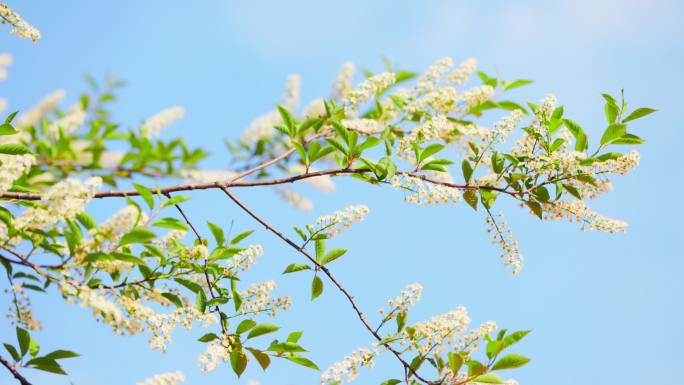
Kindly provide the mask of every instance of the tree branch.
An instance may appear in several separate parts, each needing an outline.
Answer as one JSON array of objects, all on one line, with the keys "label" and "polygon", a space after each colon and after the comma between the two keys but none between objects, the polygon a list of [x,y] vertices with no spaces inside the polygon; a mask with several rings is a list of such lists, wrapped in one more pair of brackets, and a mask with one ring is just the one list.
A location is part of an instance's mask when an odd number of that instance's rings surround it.
[{"label": "tree branch", "polygon": [[[326,170],[306,173],[287,177],[277,178],[266,180],[223,182],[219,181],[196,184],[180,184],[157,189],[155,191],[165,195],[174,192],[214,189],[224,189],[228,188],[266,186],[285,184],[292,183],[301,180],[322,176],[335,176],[349,174],[365,174],[370,173],[370,170],[363,168],[343,168],[339,169]],[[523,195],[528,191],[513,191],[503,188],[493,186],[479,185],[460,184],[436,180],[415,172],[405,171],[400,171],[396,174],[418,178],[426,182],[462,190],[486,190],[495,191],[513,196]],[[136,189],[130,190],[113,190],[95,193],[93,198],[97,199],[115,197],[126,197],[139,196],[140,194]],[[42,195],[38,193],[10,192],[5,192],[0,194],[0,198],[30,201],[42,200]]]},{"label": "tree branch", "polygon": [[[367,330],[379,341],[383,339],[374,329],[368,321],[365,315],[356,302],[353,296],[332,274],[329,269],[322,265],[313,257],[309,254],[307,250],[297,244],[256,214],[239,200],[225,187],[220,188],[230,199],[244,211],[267,229],[303,255],[329,278],[332,283],[342,292],[355,311],[358,317]],[[427,380],[419,375],[402,357],[400,352],[387,343],[382,345],[388,350],[394,354],[404,367],[414,376],[426,384],[435,384],[435,382]]]},{"label": "tree branch", "polygon": [[0,357],[0,363],[8,369],[12,374],[19,382],[22,385],[32,385],[31,383],[16,370],[15,366],[6,360],[1,356]]}]

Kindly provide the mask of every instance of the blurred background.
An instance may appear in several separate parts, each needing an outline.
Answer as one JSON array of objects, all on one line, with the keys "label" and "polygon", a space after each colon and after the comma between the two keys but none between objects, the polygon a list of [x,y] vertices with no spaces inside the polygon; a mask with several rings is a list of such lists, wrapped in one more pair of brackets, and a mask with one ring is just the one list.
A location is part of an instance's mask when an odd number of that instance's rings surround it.
[{"label": "blurred background", "polygon": [[[372,213],[334,242],[351,250],[334,270],[371,315],[409,283],[422,282],[425,290],[409,321],[418,321],[464,304],[476,324],[490,319],[507,328],[534,330],[516,350],[533,358],[531,364],[511,374],[522,384],[682,384],[680,350],[684,340],[682,217],[681,125],[684,3],[674,0],[474,1],[203,1],[10,1],[9,5],[44,34],[36,45],[8,34],[4,25],[0,38],[0,51],[15,56],[8,79],[0,84],[0,96],[8,98],[9,110],[23,110],[54,89],[67,90],[66,107],[86,88],[84,73],[100,79],[109,74],[128,80],[114,109],[114,119],[129,128],[163,108],[180,104],[187,109],[186,118],[163,134],[167,137],[180,136],[213,152],[206,167],[224,167],[229,160],[221,139],[238,137],[253,118],[275,107],[288,74],[298,72],[303,78],[303,103],[327,94],[342,62],[381,72],[383,55],[401,69],[421,71],[440,57],[451,56],[457,61],[476,56],[483,71],[507,79],[530,78],[536,83],[510,93],[515,100],[536,102],[553,92],[565,107],[566,115],[581,123],[595,142],[604,128],[602,92],[618,94],[622,87],[631,107],[652,106],[660,111],[633,124],[632,131],[648,140],[641,148],[642,165],[629,175],[615,180],[614,191],[593,205],[600,213],[629,221],[628,234],[581,233],[575,224],[541,222],[511,204],[502,204],[526,257],[526,266],[517,278],[505,271],[486,235],[484,218],[466,206],[416,207],[402,202],[402,194],[351,181],[340,183],[333,195],[302,189],[317,205],[307,215],[283,204],[268,190],[239,190],[237,195],[282,229],[311,222],[318,216],[356,203],[367,203]],[[251,379],[264,385],[317,384],[319,372],[278,361],[265,374],[253,363],[239,380],[226,365],[205,376],[194,363],[203,346],[194,340],[204,332],[178,330],[168,353],[149,352],[145,336],[117,337],[106,327],[96,323],[86,309],[66,305],[54,294],[34,297],[35,311],[46,327],[36,336],[45,350],[68,348],[84,356],[64,362],[68,378],[27,372],[36,384],[129,385],[160,372],[183,370],[189,384],[247,384]],[[255,280],[276,277],[281,292],[290,292],[296,305],[281,318],[285,330],[305,330],[301,342],[322,369],[371,341],[340,294],[331,287],[315,302],[308,301],[309,277],[278,275],[287,264],[299,261],[299,256],[261,229],[249,241],[263,243],[267,252],[249,275]],[[220,193],[211,191],[196,193],[186,207],[195,221],[210,220],[226,227],[234,220],[236,230],[258,228]],[[358,384],[376,384],[401,372],[394,360],[381,359],[375,369],[361,374]],[[94,205],[103,217],[119,208],[123,201]],[[13,330],[2,322],[2,342],[15,340]],[[0,374],[0,384],[14,384],[8,373]]]}]

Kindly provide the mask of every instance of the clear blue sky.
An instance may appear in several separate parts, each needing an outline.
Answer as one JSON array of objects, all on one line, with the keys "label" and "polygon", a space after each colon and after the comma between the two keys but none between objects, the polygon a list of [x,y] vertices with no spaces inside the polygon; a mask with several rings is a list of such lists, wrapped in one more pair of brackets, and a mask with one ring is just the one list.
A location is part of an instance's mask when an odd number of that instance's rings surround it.
[{"label": "clear blue sky", "polygon": [[[526,266],[519,277],[511,277],[501,267],[496,250],[486,239],[483,218],[466,207],[418,208],[402,203],[400,194],[355,183],[343,183],[334,196],[310,192],[317,205],[313,214],[305,215],[283,206],[268,192],[238,192],[246,201],[276,224],[307,223],[318,215],[350,204],[365,203],[372,209],[369,217],[337,241],[350,247],[350,252],[334,269],[371,313],[407,284],[417,281],[425,285],[424,297],[413,313],[413,321],[465,305],[476,322],[491,319],[508,328],[535,330],[518,349],[534,361],[514,375],[523,384],[681,384],[681,347],[684,343],[683,263],[680,249],[682,208],[681,129],[684,6],[675,0],[473,1],[205,1],[9,1],[25,18],[40,28],[44,36],[37,45],[0,33],[0,50],[14,54],[9,80],[0,84],[0,93],[14,109],[25,108],[50,91],[63,87],[73,97],[85,87],[82,74],[113,74],[130,81],[115,109],[116,120],[133,125],[160,109],[180,103],[188,109],[187,118],[166,133],[209,148],[214,154],[207,164],[218,168],[227,158],[220,139],[237,136],[255,116],[271,109],[289,72],[302,74],[305,100],[326,94],[341,63],[348,60],[372,69],[380,69],[382,54],[405,68],[420,70],[442,56],[477,57],[483,69],[508,78],[535,78],[535,84],[516,93],[520,98],[535,101],[552,92],[595,139],[604,126],[600,92],[617,93],[622,86],[632,106],[658,107],[659,113],[634,125],[637,133],[647,139],[639,169],[615,182],[615,191],[594,205],[604,213],[630,222],[627,235],[583,234],[573,224],[541,223],[515,207],[508,215],[526,256]],[[42,384],[112,385],[133,384],[155,373],[180,369],[188,375],[187,384],[246,384],[249,378],[266,385],[317,384],[318,373],[278,362],[265,375],[254,366],[238,381],[227,366],[203,376],[194,364],[202,346],[181,330],[167,355],[147,351],[146,337],[120,338],[92,320],[87,311],[63,304],[55,292],[48,297],[35,297],[36,310],[46,329],[38,335],[46,349],[66,347],[84,355],[65,364],[69,379],[28,374]],[[339,293],[329,290],[313,304],[307,300],[308,281],[301,277],[278,277],[279,287],[293,295],[296,307],[283,318],[285,329],[306,331],[302,340],[322,368],[370,341]],[[257,228],[217,192],[205,192],[188,206],[193,218],[206,219],[225,225],[235,218],[238,228]],[[252,240],[264,243],[267,252],[251,275],[256,279],[273,276],[299,257],[261,230]],[[359,384],[373,384],[397,372],[396,363],[383,359],[377,368],[359,378]],[[2,341],[14,338],[8,327],[0,327]],[[14,383],[2,372],[0,384]]]}]

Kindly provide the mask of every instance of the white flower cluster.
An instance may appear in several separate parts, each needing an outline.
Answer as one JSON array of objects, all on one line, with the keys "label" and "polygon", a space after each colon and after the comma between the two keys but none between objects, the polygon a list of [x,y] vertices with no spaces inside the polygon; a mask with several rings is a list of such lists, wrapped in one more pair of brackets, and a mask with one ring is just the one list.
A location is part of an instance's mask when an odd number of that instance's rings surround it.
[{"label": "white flower cluster", "polygon": [[31,308],[31,303],[30,299],[22,285],[16,284],[12,284],[9,289],[5,289],[5,293],[13,293],[12,306],[8,310],[7,317],[11,324],[15,324],[20,325],[29,330],[39,330],[43,328],[39,320],[37,320]]},{"label": "white flower cluster", "polygon": [[504,143],[508,137],[518,125],[522,122],[524,115],[523,111],[519,109],[516,109],[509,115],[502,118],[495,123],[491,131],[492,135],[492,140],[500,143]]},{"label": "white flower cluster", "polygon": [[146,138],[151,139],[159,136],[159,134],[170,126],[176,121],[184,117],[185,113],[185,108],[177,106],[165,109],[148,118],[142,125],[139,132]]},{"label": "white flower cluster", "polygon": [[420,93],[424,93],[435,89],[440,79],[453,67],[454,63],[452,57],[445,57],[432,64],[419,78],[415,89]]},{"label": "white flower cluster", "polygon": [[387,72],[386,72],[373,76],[363,81],[355,88],[351,90],[344,96],[343,101],[347,112],[356,111],[359,106],[369,101],[369,99],[377,95],[380,91],[384,90],[396,82],[396,78],[395,73]]},{"label": "white flower cluster", "polygon": [[211,341],[207,344],[207,348],[205,350],[197,359],[197,363],[200,368],[200,370],[206,373],[212,371],[217,368],[220,362],[230,362],[230,353],[232,350],[233,340],[235,337],[223,334],[218,338]]},{"label": "white flower cluster", "polygon": [[514,236],[510,227],[501,213],[498,213],[498,220],[496,220],[491,216],[486,216],[487,228],[487,232],[491,235],[492,243],[498,245],[502,252],[500,256],[505,266],[512,266],[512,274],[516,275],[522,270],[524,259],[519,247],[518,241]]},{"label": "white flower cluster", "polygon": [[10,32],[15,34],[22,38],[30,39],[34,42],[41,38],[41,33],[34,27],[29,24],[16,12],[11,9],[4,3],[0,3],[0,24],[10,24],[12,27]]},{"label": "white flower cluster", "polygon": [[[439,353],[458,345],[462,340],[463,333],[466,331],[470,323],[470,319],[464,306],[437,316],[429,320],[414,324],[413,327],[414,333],[410,340],[409,349],[416,350],[422,354],[426,354],[431,351]],[[406,334],[408,330],[404,329],[402,333]]]},{"label": "white flower cluster", "polygon": [[[407,313],[421,297],[423,288],[419,283],[409,284],[404,290],[402,290],[398,296],[393,299],[388,300],[389,312],[385,318],[385,320],[391,319],[398,314]],[[380,313],[384,315],[385,311],[381,307]]]},{"label": "white flower cluster", "polygon": [[357,118],[351,119],[342,119],[341,124],[349,130],[356,131],[364,135],[373,135],[381,133],[384,129],[385,125],[383,121],[377,119]]},{"label": "white flower cluster", "polygon": [[102,180],[98,177],[91,177],[84,182],[77,179],[71,178],[66,179],[54,185],[43,194],[41,204],[30,208],[23,213],[16,219],[14,224],[17,229],[44,229],[62,220],[69,219],[74,219],[77,214],[81,212],[93,197],[97,189],[101,186]]},{"label": "white flower cluster", "polygon": [[[13,60],[12,56],[10,54],[4,53],[0,53],[0,81],[4,81],[7,77],[7,72],[6,68],[10,66],[12,64]],[[0,108],[0,113],[2,110],[2,108]]]},{"label": "white flower cluster", "polygon": [[269,280],[262,283],[254,283],[247,290],[240,292],[243,299],[240,309],[241,314],[257,314],[265,311],[269,316],[275,317],[280,310],[285,311],[291,307],[291,300],[289,296],[277,297],[273,298],[270,293],[276,288],[276,282]]},{"label": "white flower cluster", "polygon": [[179,371],[171,372],[159,374],[145,380],[136,384],[137,385],[177,385],[185,380],[185,374]]},{"label": "white flower cluster", "polygon": [[[458,203],[462,198],[462,194],[458,189],[448,186],[436,183],[425,181],[417,177],[406,175],[395,175],[390,182],[395,189],[402,189],[410,192],[405,196],[404,201],[408,203],[423,204],[441,204]],[[453,181],[449,173],[432,173],[430,179],[440,182],[445,182],[450,183]]]},{"label": "white flower cluster", "polygon": [[368,207],[364,205],[354,205],[342,210],[338,210],[331,214],[319,217],[316,221],[314,227],[317,229],[321,230],[330,237],[337,235],[343,230],[351,226],[354,222],[362,220],[369,211]]},{"label": "white flower cluster", "polygon": [[86,113],[80,104],[74,104],[64,116],[59,119],[52,122],[47,128],[46,135],[53,140],[59,139],[60,129],[67,135],[71,134],[84,124],[86,117]]},{"label": "white flower cluster", "polygon": [[341,361],[333,364],[322,374],[320,383],[323,385],[339,385],[345,382],[352,382],[358,377],[360,368],[363,367],[373,368],[375,364],[373,358],[379,353],[366,348],[359,348],[351,353],[351,355],[347,356]]},{"label": "white flower cluster", "polygon": [[291,111],[295,110],[299,105],[300,101],[301,87],[301,77],[297,74],[291,74],[287,78],[285,90],[282,99],[282,106]]},{"label": "white flower cluster", "polygon": [[63,90],[57,90],[41,99],[37,104],[21,115],[16,119],[15,126],[18,128],[27,128],[38,124],[40,120],[50,113],[62,102],[66,95]]},{"label": "white flower cluster", "polygon": [[477,60],[473,58],[468,58],[461,63],[459,67],[453,70],[451,74],[449,74],[447,78],[449,82],[455,85],[462,85],[466,83],[470,78],[477,68]]},{"label": "white flower cluster", "polygon": [[181,175],[187,183],[193,184],[194,183],[224,182],[230,181],[235,178],[238,174],[231,170],[201,170],[193,169],[191,170],[185,170],[181,171]]},{"label": "white flower cluster", "polygon": [[488,85],[480,85],[482,86],[477,86],[465,91],[462,95],[462,97],[469,109],[477,106],[488,100],[493,96],[494,92],[494,88]]},{"label": "white flower cluster", "polygon": [[577,222],[581,224],[582,231],[587,229],[607,232],[612,234],[620,232],[625,233],[628,226],[626,222],[618,220],[607,218],[600,214],[593,211],[582,200],[574,199],[570,201],[564,201],[546,202],[544,205],[544,219],[551,220],[559,220],[564,219],[570,222]]},{"label": "white flower cluster", "polygon": [[354,64],[350,62],[345,62],[342,66],[333,84],[330,94],[330,99],[337,99],[345,96],[351,89],[353,76],[354,76],[355,68]]},{"label": "white flower cluster", "polygon": [[245,272],[255,263],[257,258],[264,254],[263,247],[260,245],[251,245],[243,250],[237,253],[227,260],[227,264],[229,271],[226,273],[229,275],[233,275],[238,272]]},{"label": "white flower cluster", "polygon": [[307,198],[297,191],[292,189],[279,189],[276,190],[282,201],[291,206],[303,212],[308,212],[312,211],[313,207],[313,203]]},{"label": "white flower cluster", "polygon": [[455,124],[451,122],[443,115],[437,115],[424,123],[424,124],[416,127],[407,135],[400,139],[397,151],[398,154],[407,160],[413,162],[415,161],[415,157],[412,146],[412,143],[421,143],[439,139],[449,141],[451,138],[456,128]]},{"label": "white flower cluster", "polygon": [[4,193],[10,189],[15,181],[28,172],[36,162],[36,158],[32,155],[10,155],[0,154],[0,193]]}]

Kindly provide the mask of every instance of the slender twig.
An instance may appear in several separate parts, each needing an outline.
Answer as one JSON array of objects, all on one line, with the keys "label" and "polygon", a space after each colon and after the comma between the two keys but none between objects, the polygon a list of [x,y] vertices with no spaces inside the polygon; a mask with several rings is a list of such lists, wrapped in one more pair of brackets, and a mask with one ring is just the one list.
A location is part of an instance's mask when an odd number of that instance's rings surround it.
[{"label": "slender twig", "polygon": [[0,363],[8,369],[12,374],[19,382],[22,385],[32,385],[31,382],[30,382],[17,371],[15,366],[13,365],[1,356],[0,357]]},{"label": "slender twig", "polygon": [[[374,329],[368,321],[365,315],[356,302],[353,296],[332,274],[329,269],[322,265],[303,248],[294,242],[259,216],[246,206],[234,195],[226,188],[221,187],[221,189],[230,199],[244,211],[267,229],[300,253],[304,255],[309,261],[315,265],[318,270],[322,271],[346,298],[353,308],[361,322],[365,327],[379,342],[383,339]],[[403,358],[399,352],[387,343],[383,344],[388,351],[392,352],[407,370],[418,379],[426,384],[433,384],[433,382],[426,379],[419,375]]]},{"label": "slender twig", "polygon": [[[188,225],[191,228],[200,244],[204,241],[196,228],[189,219],[179,204],[174,204],[175,208],[177,209]],[[211,299],[215,299],[216,297],[214,293],[213,286],[209,276],[207,267],[208,263],[208,257],[204,262],[203,274],[208,287]],[[217,304],[212,311],[216,312],[219,316],[220,319],[222,317],[220,308]],[[223,333],[224,334],[228,333],[227,332],[222,318],[219,322]],[[168,193],[163,193],[167,198],[171,199],[171,195]]]}]

